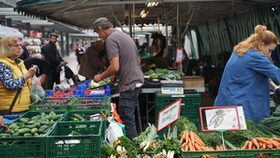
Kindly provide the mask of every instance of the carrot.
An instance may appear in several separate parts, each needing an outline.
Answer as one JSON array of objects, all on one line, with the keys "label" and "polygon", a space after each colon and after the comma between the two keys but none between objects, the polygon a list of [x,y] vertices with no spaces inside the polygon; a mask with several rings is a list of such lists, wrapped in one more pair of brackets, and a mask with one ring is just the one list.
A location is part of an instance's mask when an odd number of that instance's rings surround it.
[{"label": "carrot", "polygon": [[274,139],[270,139],[271,142],[274,147],[277,148],[279,147],[279,143],[278,142],[273,140]]},{"label": "carrot", "polygon": [[256,137],[258,138],[254,138],[258,141],[264,143],[267,145],[271,144],[268,142],[270,141],[268,141],[262,137]]},{"label": "carrot", "polygon": [[248,149],[252,149],[252,145],[253,145],[252,141],[249,141],[248,148]]},{"label": "carrot", "polygon": [[280,138],[271,138],[274,140],[278,142],[280,142]]},{"label": "carrot", "polygon": [[208,151],[208,148],[204,146],[199,147],[201,148],[201,151]]},{"label": "carrot", "polygon": [[187,147],[187,143],[183,143],[181,146],[181,147],[184,151],[185,147],[186,145]]},{"label": "carrot", "polygon": [[195,142],[199,144],[201,146],[205,145],[202,140],[198,137],[196,133],[194,133],[194,138]]},{"label": "carrot", "polygon": [[188,151],[189,147],[186,143],[184,150],[184,151]]},{"label": "carrot", "polygon": [[267,145],[264,143],[263,142],[263,147],[261,148],[266,149]]},{"label": "carrot", "polygon": [[221,150],[219,146],[217,144],[216,149],[217,150]]},{"label": "carrot", "polygon": [[185,138],[185,142],[188,143],[189,141],[189,133],[190,132],[186,131]]},{"label": "carrot", "polygon": [[190,132],[190,137],[191,143],[193,146],[195,142],[194,137],[194,133],[192,132]]},{"label": "carrot", "polygon": [[242,148],[240,149],[244,150],[242,149],[247,149],[249,142],[249,140],[247,140],[244,144]]},{"label": "carrot", "polygon": [[189,151],[195,151],[195,149],[191,143],[187,144],[189,145]]},{"label": "carrot", "polygon": [[268,150],[269,149],[273,149],[273,145],[272,144],[268,144],[270,145],[267,145]]},{"label": "carrot", "polygon": [[262,147],[262,144],[264,143],[258,142],[260,147]]},{"label": "carrot", "polygon": [[182,135],[180,140],[180,144],[182,144],[183,143],[185,139],[186,131],[184,131]]},{"label": "carrot", "polygon": [[196,143],[201,146],[204,146],[205,145],[201,140],[197,139],[199,137],[194,137],[195,141],[195,143]]},{"label": "carrot", "polygon": [[224,150],[227,150],[226,146],[223,144],[222,146]]},{"label": "carrot", "polygon": [[196,143],[195,142],[194,146],[197,152],[198,151],[202,151],[201,147]]},{"label": "carrot", "polygon": [[252,142],[256,147],[258,150],[260,147],[256,139],[254,138],[253,137]]}]

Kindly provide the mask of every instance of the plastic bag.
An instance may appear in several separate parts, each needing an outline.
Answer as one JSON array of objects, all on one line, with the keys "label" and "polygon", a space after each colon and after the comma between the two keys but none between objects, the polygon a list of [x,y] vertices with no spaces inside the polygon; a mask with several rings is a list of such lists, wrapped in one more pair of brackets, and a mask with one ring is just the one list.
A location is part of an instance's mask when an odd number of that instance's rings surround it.
[{"label": "plastic bag", "polygon": [[113,141],[117,140],[118,137],[124,136],[123,129],[119,124],[114,121],[114,119],[110,118],[108,118],[109,123],[110,121],[109,127],[106,129],[105,133],[105,137],[106,141],[108,141],[111,145],[113,142]]},{"label": "plastic bag", "polygon": [[31,97],[32,102],[36,102],[43,101],[45,97],[45,92],[41,85],[39,80],[36,76],[35,74],[32,79]]}]

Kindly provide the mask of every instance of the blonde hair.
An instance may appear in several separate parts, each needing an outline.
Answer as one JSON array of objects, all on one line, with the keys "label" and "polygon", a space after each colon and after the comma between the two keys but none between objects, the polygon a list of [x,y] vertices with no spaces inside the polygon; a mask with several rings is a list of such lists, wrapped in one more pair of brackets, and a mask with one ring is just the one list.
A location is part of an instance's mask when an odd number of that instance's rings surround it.
[{"label": "blonde hair", "polygon": [[17,37],[13,37],[7,36],[0,39],[0,56],[5,57],[11,57],[15,54],[12,48],[10,47],[13,45],[17,44],[19,40]]},{"label": "blonde hair", "polygon": [[267,27],[263,25],[257,25],[254,30],[255,30],[255,33],[251,34],[247,39],[239,43],[239,44],[234,47],[233,51],[239,56],[243,56],[248,50],[253,49],[257,51],[259,51],[269,58],[270,58],[269,53],[263,50],[263,46],[267,46],[271,44],[277,44],[279,43],[277,38],[275,34],[272,32],[267,30]]}]

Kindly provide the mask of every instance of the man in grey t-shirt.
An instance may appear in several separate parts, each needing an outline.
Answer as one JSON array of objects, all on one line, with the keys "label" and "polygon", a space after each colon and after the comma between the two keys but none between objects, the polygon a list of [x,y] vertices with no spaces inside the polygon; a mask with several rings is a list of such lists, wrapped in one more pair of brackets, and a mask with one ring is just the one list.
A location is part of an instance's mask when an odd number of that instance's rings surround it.
[{"label": "man in grey t-shirt", "polygon": [[108,58],[110,62],[110,66],[102,73],[94,76],[94,81],[98,82],[108,77],[113,77],[119,81],[119,88],[120,94],[119,101],[118,112],[121,118],[124,123],[127,136],[131,139],[137,136],[137,132],[136,128],[134,111],[140,91],[142,84],[143,86],[144,80],[143,73],[140,66],[140,62],[136,45],[132,38],[126,34],[113,28],[112,23],[106,18],[98,18],[93,25],[93,29],[98,33],[101,38],[105,39],[105,45]]}]

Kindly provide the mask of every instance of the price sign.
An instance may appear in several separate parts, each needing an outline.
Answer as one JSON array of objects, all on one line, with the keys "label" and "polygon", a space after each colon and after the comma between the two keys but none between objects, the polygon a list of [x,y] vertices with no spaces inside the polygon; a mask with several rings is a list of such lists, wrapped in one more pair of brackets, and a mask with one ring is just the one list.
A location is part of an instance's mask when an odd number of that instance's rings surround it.
[{"label": "price sign", "polygon": [[181,87],[161,87],[161,93],[164,94],[184,94],[184,89]]},{"label": "price sign", "polygon": [[[207,132],[221,130],[240,130],[241,128],[241,126],[240,122],[244,123],[244,115],[245,114],[241,113],[242,116],[240,118],[239,113],[237,106],[222,106],[220,107],[202,107],[200,108],[200,112],[201,128],[203,132]],[[245,127],[246,129],[246,124],[245,122]],[[242,126],[242,127],[243,129],[244,127],[244,126]],[[242,119],[243,117],[243,121]]]},{"label": "price sign", "polygon": [[180,115],[181,101],[183,100],[179,99],[169,105],[163,109],[158,113],[158,118],[157,131],[159,131],[163,129],[168,126],[172,125],[173,123],[179,119]]}]

